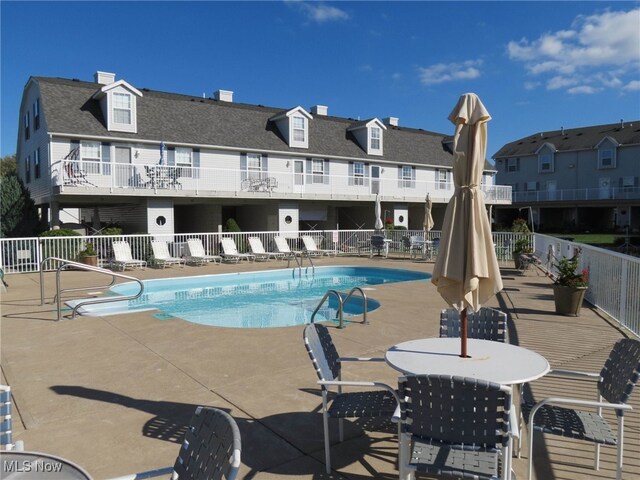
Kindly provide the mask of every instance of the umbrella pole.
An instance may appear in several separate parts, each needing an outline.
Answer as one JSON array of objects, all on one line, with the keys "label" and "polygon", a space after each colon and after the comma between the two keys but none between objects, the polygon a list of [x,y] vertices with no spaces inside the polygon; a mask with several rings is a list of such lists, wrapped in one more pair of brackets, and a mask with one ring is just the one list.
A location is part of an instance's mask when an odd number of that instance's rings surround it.
[{"label": "umbrella pole", "polygon": [[467,351],[467,310],[465,307],[460,314],[460,327],[461,349],[461,358],[468,358]]}]

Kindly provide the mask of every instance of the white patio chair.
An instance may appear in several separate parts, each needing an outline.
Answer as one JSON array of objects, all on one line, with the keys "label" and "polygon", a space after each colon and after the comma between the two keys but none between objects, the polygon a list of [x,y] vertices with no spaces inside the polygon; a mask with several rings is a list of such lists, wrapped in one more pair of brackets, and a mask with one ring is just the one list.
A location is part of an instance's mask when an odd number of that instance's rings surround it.
[{"label": "white patio chair", "polygon": [[[592,373],[558,370],[553,370],[547,374],[561,377],[597,381],[597,396],[595,401],[574,398],[556,397],[547,398],[536,403],[526,401],[522,405],[522,413],[529,423],[529,455],[528,478],[532,478],[533,431],[537,431],[591,442],[595,444],[594,470],[599,470],[599,454],[601,445],[617,446],[616,462],[617,466],[616,480],[622,480],[623,463],[624,413],[632,408],[627,402],[640,376],[640,341],[633,339],[621,339],[614,346],[600,373]],[[603,408],[615,411],[617,419],[617,436],[613,431],[609,424],[602,414]],[[577,410],[569,407],[568,405],[597,408],[596,412]]]},{"label": "white patio chair", "polygon": [[[393,388],[381,382],[341,381],[341,363],[347,361],[385,361],[381,358],[357,358],[339,357],[327,328],[323,325],[314,323],[306,326],[303,335],[305,346],[312,361],[318,377],[322,393],[322,406],[326,471],[329,475],[331,470],[330,461],[329,417],[339,418],[339,441],[343,442],[343,418],[386,417],[391,421],[398,405],[398,396]],[[377,388],[378,390],[352,392],[342,392],[342,386]],[[336,386],[338,390],[328,408],[328,394],[332,386]]]},{"label": "white patio chair", "polygon": [[205,250],[201,239],[197,238],[192,238],[187,240],[188,255],[186,259],[187,263],[198,265],[203,265],[208,262],[221,263],[222,257],[218,255],[209,255],[205,253]]},{"label": "white patio chair", "polygon": [[239,253],[236,246],[234,239],[229,237],[221,238],[221,245],[224,253],[222,255],[223,259],[237,262],[243,259],[249,261],[255,261],[255,255],[246,253]]},{"label": "white patio chair", "polygon": [[159,241],[153,240],[151,244],[153,252],[153,263],[164,268],[168,265],[172,265],[176,264],[180,265],[184,268],[186,260],[179,257],[172,257],[169,252],[167,242],[163,241]]},{"label": "white patio chair", "polygon": [[283,259],[285,255],[284,253],[276,252],[266,252],[260,237],[249,237],[248,240],[252,254],[256,256],[256,260],[262,260],[267,261],[271,258],[278,259]]},{"label": "white patio chair", "polygon": [[10,386],[4,385],[0,385],[0,449],[8,451],[11,450],[22,451],[25,449],[22,441],[13,442],[12,422],[12,405],[11,390]]},{"label": "white patio chair", "polygon": [[400,418],[399,453],[398,462],[401,479],[413,479],[415,472],[459,478],[486,480],[511,479],[511,457],[513,437],[518,436],[517,422],[512,403],[512,388],[478,379],[443,375],[408,375],[399,378]]},{"label": "white patio chair", "polygon": [[124,241],[114,241],[112,244],[114,255],[113,266],[120,266],[123,272],[127,267],[140,268],[146,268],[147,262],[143,260],[134,259],[131,252],[131,248],[128,242]]},{"label": "white patio chair", "polygon": [[241,439],[239,429],[235,421],[228,413],[216,408],[199,406],[196,410],[191,420],[174,466],[120,477],[111,480],[131,480],[156,477],[161,476],[188,480],[211,479],[217,479],[236,480],[241,461]]},{"label": "white patio chair", "polygon": [[[502,311],[486,307],[481,307],[478,312],[468,314],[467,321],[467,334],[469,338],[506,342],[507,338],[507,315]],[[440,320],[440,338],[454,338],[460,336],[460,312],[454,308],[449,308],[441,311]]]},{"label": "white patio chair", "polygon": [[324,255],[331,256],[331,255],[336,256],[337,254],[336,250],[324,249],[319,249],[313,237],[311,236],[302,236],[303,243],[306,250],[309,255],[316,256],[320,256]]},{"label": "white patio chair", "polygon": [[294,256],[301,256],[303,252],[301,251],[292,251],[289,246],[286,239],[281,236],[274,236],[274,243],[279,253],[283,253],[286,257],[290,258]]}]

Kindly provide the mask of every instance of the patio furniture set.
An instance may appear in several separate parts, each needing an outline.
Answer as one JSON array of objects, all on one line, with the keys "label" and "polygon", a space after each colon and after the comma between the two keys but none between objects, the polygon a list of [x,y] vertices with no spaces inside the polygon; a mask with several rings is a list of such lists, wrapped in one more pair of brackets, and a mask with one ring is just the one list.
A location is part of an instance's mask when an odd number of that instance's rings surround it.
[{"label": "patio furniture set", "polygon": [[[616,479],[622,479],[624,412],[630,409],[629,397],[640,375],[640,340],[624,339],[616,342],[600,374],[551,370],[548,361],[538,353],[508,343],[507,315],[501,311],[483,307],[478,313],[468,315],[469,359],[459,356],[459,312],[454,309],[442,310],[440,322],[440,337],[407,341],[390,347],[383,358],[344,358],[339,356],[326,325],[308,324],[304,331],[304,343],[316,371],[322,391],[322,403],[326,472],[331,472],[329,432],[329,418],[339,418],[341,442],[343,418],[381,417],[398,423],[398,463],[400,479],[412,479],[417,472],[460,478],[472,478],[490,480],[515,478],[511,467],[513,455],[520,455],[522,421],[529,425],[528,456],[529,460],[528,479],[532,477],[533,431],[584,440],[596,444],[594,469],[599,469],[599,445],[617,445],[617,464]],[[547,374],[592,379],[597,382],[598,399],[594,401],[560,397],[546,398],[536,403],[523,399],[522,386]],[[383,362],[400,372],[397,389],[377,381],[342,381],[341,376],[343,363],[354,361]],[[616,432],[602,415],[602,409],[615,410],[618,422]],[[520,390],[521,404],[515,407],[513,389]],[[360,391],[343,391],[343,387],[358,387]]]}]

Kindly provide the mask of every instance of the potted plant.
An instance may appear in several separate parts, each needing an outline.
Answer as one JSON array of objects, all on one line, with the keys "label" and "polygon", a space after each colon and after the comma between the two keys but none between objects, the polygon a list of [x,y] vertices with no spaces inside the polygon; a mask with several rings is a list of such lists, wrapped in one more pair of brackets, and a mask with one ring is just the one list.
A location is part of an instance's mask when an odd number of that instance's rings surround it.
[{"label": "potted plant", "polygon": [[557,262],[554,266],[558,272],[553,285],[555,305],[556,313],[563,315],[574,316],[579,316],[584,297],[588,286],[589,271],[585,269],[578,273],[578,265],[579,253],[570,258],[563,258]]},{"label": "potted plant", "polygon": [[85,246],[85,248],[78,253],[78,257],[80,262],[91,266],[97,266],[98,255],[95,249],[93,244],[88,242]]},{"label": "potted plant", "polygon": [[513,257],[514,264],[516,269],[522,268],[521,255],[523,254],[532,253],[532,249],[531,245],[530,236],[526,236],[528,237],[520,238],[514,242],[512,253]]}]

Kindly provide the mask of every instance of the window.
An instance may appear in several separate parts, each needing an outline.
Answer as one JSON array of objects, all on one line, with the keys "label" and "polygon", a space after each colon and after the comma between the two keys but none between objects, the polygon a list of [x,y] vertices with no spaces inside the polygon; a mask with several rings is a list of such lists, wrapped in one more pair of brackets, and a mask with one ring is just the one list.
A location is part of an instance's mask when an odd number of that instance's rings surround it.
[{"label": "window", "polygon": [[364,180],[365,168],[364,163],[360,162],[354,162],[353,167],[353,185],[364,185]]},{"label": "window", "polygon": [[324,159],[312,159],[312,183],[324,183]]},{"label": "window", "polygon": [[293,138],[294,142],[305,142],[305,121],[304,117],[300,116],[293,116]]},{"label": "window", "polygon": [[82,168],[87,173],[100,173],[101,149],[101,144],[98,142],[88,142],[86,141],[81,143],[81,154]]},{"label": "window", "polygon": [[381,150],[381,129],[378,127],[371,127],[371,150],[373,150],[377,151]]},{"label": "window", "polygon": [[511,158],[507,160],[506,169],[507,172],[515,172],[519,170],[519,158]]},{"label": "window", "polygon": [[542,172],[553,172],[552,158],[550,154],[542,154],[539,158],[539,171]]},{"label": "window", "polygon": [[599,163],[598,168],[611,168],[615,167],[614,160],[613,149],[603,149],[599,151]]},{"label": "window", "polygon": [[535,181],[530,181],[525,183],[525,190],[528,191],[536,191],[537,189],[537,182]]},{"label": "window", "polygon": [[34,179],[39,179],[41,175],[40,160],[40,148],[37,148],[34,152]]},{"label": "window", "polygon": [[448,174],[447,170],[437,170],[436,173],[436,188],[440,190],[446,190],[448,186]]},{"label": "window", "polygon": [[624,192],[628,192],[633,190],[635,186],[635,177],[633,176],[624,176],[626,177],[622,177],[622,191]]},{"label": "window", "polygon": [[25,159],[25,183],[30,183],[31,179],[31,160],[29,155]]},{"label": "window", "polygon": [[40,125],[40,113],[39,98],[34,102],[33,107],[33,113],[34,127],[34,131],[39,129]]},{"label": "window", "polygon": [[24,116],[24,129],[25,141],[30,139],[30,113],[27,111]]},{"label": "window", "polygon": [[119,124],[132,125],[132,111],[131,94],[115,92],[112,94],[113,114],[113,122]]},{"label": "window", "polygon": [[247,164],[248,178],[253,178],[260,179],[262,170],[262,155],[253,153],[247,153]]},{"label": "window", "polygon": [[180,147],[175,147],[175,163],[176,167],[182,167],[176,169],[179,176],[186,177],[192,177],[192,149],[188,148]]}]

